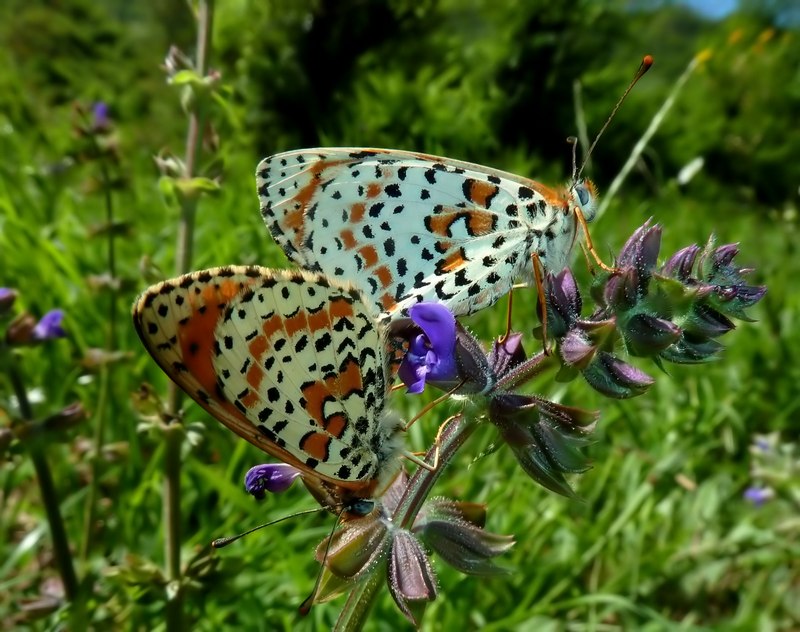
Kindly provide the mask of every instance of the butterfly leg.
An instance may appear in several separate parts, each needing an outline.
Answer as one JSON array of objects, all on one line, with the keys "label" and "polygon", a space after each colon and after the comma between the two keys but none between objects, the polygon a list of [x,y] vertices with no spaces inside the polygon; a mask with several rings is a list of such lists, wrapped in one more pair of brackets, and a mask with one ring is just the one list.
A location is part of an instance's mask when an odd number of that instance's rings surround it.
[{"label": "butterfly leg", "polygon": [[458,384],[448,391],[427,404],[410,420],[406,424],[402,429],[404,433],[409,430],[412,425],[433,408],[456,392],[464,385],[465,380],[461,380]]},{"label": "butterfly leg", "polygon": [[461,412],[446,419],[440,426],[433,444],[434,449],[433,462],[432,464],[427,463],[424,459],[419,458],[418,454],[410,453],[404,453],[403,456],[417,465],[429,471],[434,472],[438,470],[441,440],[441,436],[444,430],[451,421],[460,417]]},{"label": "butterfly leg", "polygon": [[503,345],[511,332],[511,322],[513,303],[513,298],[514,286],[512,286],[508,293],[507,306],[506,327],[505,332],[498,340],[499,344]]},{"label": "butterfly leg", "polygon": [[542,315],[542,335],[543,351],[545,355],[550,355],[551,352],[548,346],[547,337],[547,308],[545,291],[544,286],[544,279],[543,266],[538,254],[535,251],[531,256],[533,267],[535,283],[537,288],[539,308]]},{"label": "butterfly leg", "polygon": [[602,261],[595,248],[591,239],[590,233],[585,219],[580,209],[576,208],[574,210],[576,218],[581,227],[584,234],[587,248],[592,257],[598,265],[601,268],[607,272],[612,273],[616,272],[616,269],[607,265]]}]

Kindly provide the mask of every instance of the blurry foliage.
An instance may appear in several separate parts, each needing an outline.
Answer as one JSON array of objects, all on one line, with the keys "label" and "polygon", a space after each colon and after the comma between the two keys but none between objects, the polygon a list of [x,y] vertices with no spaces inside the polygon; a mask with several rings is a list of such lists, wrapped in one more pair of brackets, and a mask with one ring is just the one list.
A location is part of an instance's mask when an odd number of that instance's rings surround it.
[{"label": "blurry foliage", "polygon": [[[785,123],[800,112],[800,45],[797,32],[772,24],[764,7],[714,25],[679,5],[629,11],[621,0],[587,1],[569,7],[540,0],[522,3],[485,0],[393,0],[273,0],[234,0],[220,4],[215,17],[215,63],[233,90],[229,113],[233,130],[248,135],[233,142],[254,144],[254,155],[313,145],[396,146],[486,162],[551,180],[569,173],[570,153],[564,139],[576,131],[572,82],[582,80],[584,112],[591,135],[600,128],[644,52],[655,54],[657,68],[638,87],[597,150],[594,165],[596,179],[608,182],[684,65],[702,48],[713,54],[700,79],[694,80],[649,153],[647,169],[667,179],[697,155],[706,157],[709,197],[720,196],[724,186],[737,201],[778,205],[795,196],[800,168],[792,157],[800,153],[800,128]],[[14,124],[43,124],[48,108],[77,99],[110,101],[117,119],[134,124],[133,146],[155,148],[175,134],[179,113],[162,97],[161,75],[153,71],[171,42],[191,50],[191,22],[180,0],[141,4],[68,2],[55,11],[40,3],[9,0],[1,10],[0,38],[11,73],[4,75],[0,104]],[[775,21],[784,8],[773,2]]]},{"label": "blurry foliage", "polygon": [[[724,241],[742,240],[742,260],[752,260],[770,291],[747,336],[735,335],[723,361],[703,372],[675,370],[640,401],[604,407],[593,450],[597,465],[575,485],[586,503],[573,503],[534,487],[504,450],[483,459],[496,437],[485,427],[442,479],[442,493],[488,504],[492,531],[518,534],[519,544],[506,558],[518,570],[506,580],[476,581],[441,569],[442,596],[428,610],[430,626],[555,629],[571,626],[667,629],[679,625],[751,629],[797,628],[797,532],[775,532],[773,516],[754,511],[740,499],[748,480],[748,447],[752,432],[795,431],[800,373],[800,296],[797,292],[797,188],[800,183],[800,35],[792,1],[744,2],[744,10],[716,23],[672,2],[608,0],[555,3],[542,0],[218,0],[212,60],[229,89],[207,133],[220,139],[223,178],[221,195],[201,205],[196,232],[196,268],[229,263],[284,265],[259,218],[252,174],[258,159],[272,152],[313,145],[373,145],[426,151],[497,166],[555,184],[570,177],[570,150],[564,139],[576,132],[572,84],[580,79],[590,137],[603,123],[644,53],[653,53],[657,65],[638,85],[595,151],[592,176],[603,191],[691,58],[704,48],[713,55],[691,80],[620,196],[593,234],[601,250],[653,213],[678,248],[717,230]],[[29,370],[52,406],[78,396],[90,412],[97,402],[97,377],[76,365],[86,350],[103,346],[106,313],[86,278],[105,272],[104,246],[90,235],[104,212],[74,133],[75,102],[106,101],[116,125],[121,188],[114,192],[119,220],[131,223],[133,233],[119,241],[119,276],[134,282],[120,289],[120,305],[132,303],[136,290],[170,274],[176,219],[160,198],[152,157],[165,147],[181,152],[186,120],[159,67],[171,43],[191,52],[195,27],[185,1],[2,0],[0,13],[0,285],[24,289],[24,307],[37,314],[54,305],[65,308],[70,339],[53,352],[32,357]],[[86,607],[99,622],[125,629],[151,629],[160,623],[164,604],[146,583],[161,571],[161,450],[138,432],[130,394],[145,380],[164,393],[166,378],[152,364],[130,328],[120,327],[120,348],[135,355],[112,386],[118,409],[109,432],[95,557],[89,560],[88,582],[97,591]],[[328,516],[296,519],[219,556],[222,562],[202,576],[186,610],[199,629],[329,628],[337,605],[315,608],[306,622],[298,625],[294,608],[310,589],[316,568],[310,551],[332,526]],[[308,497],[298,494],[271,505],[255,505],[241,490],[242,475],[261,455],[217,424],[205,423],[204,442],[187,458],[184,476],[185,560],[199,554],[211,539],[308,507]],[[49,592],[53,565],[28,462],[12,451],[0,468],[0,583],[0,621],[20,622],[19,600]],[[79,541],[89,431],[80,430],[52,453],[71,536]],[[414,426],[408,440],[418,450],[429,443],[436,425],[432,419]],[[481,335],[502,330],[502,309],[470,322]],[[705,165],[688,184],[674,181],[679,169],[699,155]],[[534,301],[515,297],[515,320],[529,327]],[[587,407],[597,405],[591,394],[570,389],[563,401]],[[380,602],[373,620],[396,621],[393,604]],[[187,407],[187,421],[208,420],[196,407]]]}]

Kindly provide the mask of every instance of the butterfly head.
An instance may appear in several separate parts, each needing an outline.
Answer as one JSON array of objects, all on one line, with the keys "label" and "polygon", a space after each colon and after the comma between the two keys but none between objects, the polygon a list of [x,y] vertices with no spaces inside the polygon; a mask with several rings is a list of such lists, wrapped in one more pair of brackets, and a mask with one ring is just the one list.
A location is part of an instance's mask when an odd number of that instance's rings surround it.
[{"label": "butterfly head", "polygon": [[595,217],[597,210],[597,191],[595,185],[589,180],[580,179],[575,182],[570,189],[570,202],[573,207],[579,209],[587,222],[591,222]]}]

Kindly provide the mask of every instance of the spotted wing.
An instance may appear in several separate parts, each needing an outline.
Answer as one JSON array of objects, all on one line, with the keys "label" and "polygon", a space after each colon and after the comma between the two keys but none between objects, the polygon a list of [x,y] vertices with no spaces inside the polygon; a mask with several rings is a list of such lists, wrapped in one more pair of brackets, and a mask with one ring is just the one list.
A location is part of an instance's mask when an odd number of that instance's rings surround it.
[{"label": "spotted wing", "polygon": [[144,345],[165,372],[203,408],[237,434],[273,456],[342,487],[354,489],[364,488],[380,474],[393,449],[395,432],[383,410],[387,392],[385,345],[383,332],[377,328],[356,291],[328,281],[325,277],[302,272],[274,271],[257,267],[225,267],[192,273],[154,286],[143,293],[134,307],[134,322]]},{"label": "spotted wing", "polygon": [[516,277],[531,278],[531,254],[537,252],[545,266],[559,270],[564,264],[575,237],[575,225],[565,193],[551,190],[531,180],[478,165],[423,154],[381,149],[323,148],[281,153],[261,161],[256,173],[262,215],[272,235],[291,260],[305,268],[350,281],[364,293],[374,312],[396,318],[415,302],[426,300],[445,302],[455,314],[469,314],[490,305],[509,290]]}]

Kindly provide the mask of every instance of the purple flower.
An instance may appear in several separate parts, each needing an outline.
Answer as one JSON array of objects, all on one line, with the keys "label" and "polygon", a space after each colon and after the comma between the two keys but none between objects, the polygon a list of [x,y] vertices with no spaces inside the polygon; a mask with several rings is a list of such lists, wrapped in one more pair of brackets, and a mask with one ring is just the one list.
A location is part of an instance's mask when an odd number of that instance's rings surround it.
[{"label": "purple flower", "polygon": [[283,463],[275,464],[263,464],[252,467],[246,474],[245,483],[245,487],[248,493],[260,500],[264,498],[267,492],[274,493],[281,493],[290,487],[295,479],[301,475],[301,471],[290,465]]},{"label": "purple flower", "polygon": [[754,443],[754,447],[760,452],[765,454],[769,454],[773,450],[773,446],[769,439],[763,436],[761,437],[757,437]]},{"label": "purple flower", "polygon": [[775,494],[773,489],[767,487],[751,486],[745,491],[743,495],[746,500],[750,502],[756,507],[760,507],[773,498]]},{"label": "purple flower", "polygon": [[33,329],[32,336],[32,341],[43,341],[63,337],[67,334],[62,327],[62,323],[64,316],[63,310],[55,309],[47,312],[38,322]]},{"label": "purple flower", "polygon": [[436,303],[418,303],[409,309],[410,319],[424,331],[409,341],[409,348],[398,370],[398,375],[408,388],[408,393],[419,393],[423,391],[427,381],[444,382],[451,382],[459,375],[455,356],[456,338],[456,321],[452,313],[443,305]]},{"label": "purple flower", "polygon": [[110,126],[109,109],[108,105],[101,101],[94,103],[92,110],[92,128],[95,130],[105,130]]}]

